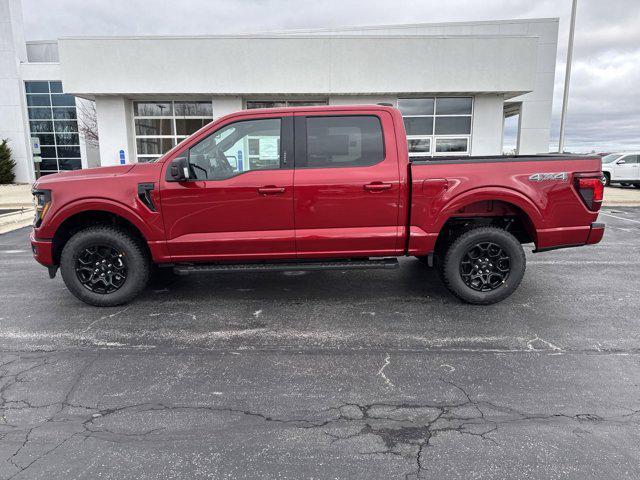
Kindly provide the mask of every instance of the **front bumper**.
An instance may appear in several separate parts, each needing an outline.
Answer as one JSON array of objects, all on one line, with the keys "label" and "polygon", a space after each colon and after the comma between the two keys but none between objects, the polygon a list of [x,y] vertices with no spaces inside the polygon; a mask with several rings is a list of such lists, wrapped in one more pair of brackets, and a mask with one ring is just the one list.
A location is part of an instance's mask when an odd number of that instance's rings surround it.
[{"label": "front bumper", "polygon": [[30,235],[30,241],[33,254],[36,261],[43,265],[48,267],[53,266],[53,249],[51,240],[44,239],[40,239],[36,238],[33,229]]}]

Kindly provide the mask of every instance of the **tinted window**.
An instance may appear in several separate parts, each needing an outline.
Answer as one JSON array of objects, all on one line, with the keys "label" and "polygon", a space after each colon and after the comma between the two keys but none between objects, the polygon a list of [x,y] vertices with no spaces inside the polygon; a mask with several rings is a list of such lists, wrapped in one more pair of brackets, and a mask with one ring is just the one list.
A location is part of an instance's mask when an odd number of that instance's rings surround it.
[{"label": "tinted window", "polygon": [[201,180],[219,180],[229,178],[243,172],[254,170],[276,169],[280,167],[280,153],[281,119],[261,119],[257,120],[239,121],[225,126],[210,135],[191,148],[189,152],[190,175],[194,178]]},{"label": "tinted window", "polygon": [[[307,117],[307,168],[327,168],[361,166],[369,166],[378,163],[384,159],[384,148],[381,124],[377,116],[337,116],[333,117]],[[301,163],[299,167],[305,167]]]},{"label": "tinted window", "polygon": [[627,164],[633,164],[638,163],[638,155],[628,155],[623,158]]},{"label": "tinted window", "polygon": [[433,115],[434,111],[434,98],[415,98],[413,99],[398,99],[398,107],[404,116],[410,115]]},{"label": "tinted window", "polygon": [[466,135],[470,134],[471,128],[471,117],[457,117],[436,117],[435,134],[438,135]]},{"label": "tinted window", "polygon": [[436,140],[436,152],[441,153],[449,152],[454,153],[463,153],[467,151],[468,147],[468,140],[465,138],[458,138],[454,139],[446,138],[440,138]]},{"label": "tinted window", "polygon": [[433,135],[433,117],[405,117],[403,120],[405,125],[406,135],[410,136],[415,135]]},{"label": "tinted window", "polygon": [[472,110],[472,101],[471,97],[438,97],[436,103],[436,115],[470,115]]}]

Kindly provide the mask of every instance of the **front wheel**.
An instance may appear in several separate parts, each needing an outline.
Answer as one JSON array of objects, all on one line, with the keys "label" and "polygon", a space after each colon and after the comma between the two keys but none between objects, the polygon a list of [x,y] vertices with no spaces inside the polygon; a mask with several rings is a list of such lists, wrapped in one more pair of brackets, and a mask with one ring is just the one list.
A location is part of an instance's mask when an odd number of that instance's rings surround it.
[{"label": "front wheel", "polygon": [[526,258],[520,242],[512,235],[503,229],[492,227],[480,227],[468,231],[457,238],[447,250],[444,261],[443,272],[443,279],[446,286],[455,296],[468,303],[486,305],[502,301],[515,291],[523,278],[526,264]]},{"label": "front wheel", "polygon": [[150,261],[142,243],[123,230],[110,226],[96,226],[82,230],[71,237],[63,248],[60,264],[62,277],[67,287],[75,297],[90,305],[106,307],[120,305],[129,301],[142,292],[148,281],[150,273]]},{"label": "front wheel", "polygon": [[611,184],[611,180],[610,175],[608,172],[604,172],[603,175],[604,181],[604,185],[606,186],[610,186]]}]

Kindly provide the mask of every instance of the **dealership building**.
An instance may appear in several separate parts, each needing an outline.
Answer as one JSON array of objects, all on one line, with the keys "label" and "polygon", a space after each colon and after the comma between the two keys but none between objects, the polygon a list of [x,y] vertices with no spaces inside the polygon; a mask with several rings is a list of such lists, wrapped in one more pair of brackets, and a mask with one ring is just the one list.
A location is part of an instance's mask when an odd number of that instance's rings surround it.
[{"label": "dealership building", "polygon": [[[558,18],[377,26],[234,35],[63,38],[49,41],[25,41],[20,0],[0,0],[0,138],[9,138],[16,162],[16,182],[32,182],[36,175],[81,168],[150,161],[214,118],[239,110],[277,106],[332,105],[385,103],[400,107],[405,120],[411,156],[432,158],[442,155],[501,155],[505,118],[518,115],[517,150],[519,154],[547,153],[549,144],[558,30]],[[91,110],[89,100],[94,101],[100,145],[85,140],[80,125]]]}]

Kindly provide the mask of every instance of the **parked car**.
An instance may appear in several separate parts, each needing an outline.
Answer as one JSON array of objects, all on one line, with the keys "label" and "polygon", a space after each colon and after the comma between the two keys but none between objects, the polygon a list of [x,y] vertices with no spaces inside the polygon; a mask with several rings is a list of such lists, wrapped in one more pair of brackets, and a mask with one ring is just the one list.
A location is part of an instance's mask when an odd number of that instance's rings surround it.
[{"label": "parked car", "polygon": [[553,156],[499,156],[423,158],[410,163],[403,119],[398,109],[384,106],[328,106],[255,110],[234,113],[209,124],[153,162],[76,171],[42,177],[34,185],[37,210],[31,241],[35,259],[47,267],[53,279],[59,267],[65,284],[76,297],[92,305],[111,306],[128,302],[144,289],[154,265],[169,267],[176,273],[231,272],[381,268],[398,268],[397,257],[416,256],[438,269],[446,286],[461,300],[479,305],[501,301],[515,290],[523,278],[526,262],[522,244],[534,242],[536,252],[600,242],[605,226],[596,222],[603,195],[599,157]]},{"label": "parked car", "polygon": [[626,153],[612,153],[602,157],[602,168],[606,186],[607,185],[618,183],[627,186],[632,185],[640,189],[640,152],[630,152]]}]

